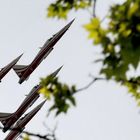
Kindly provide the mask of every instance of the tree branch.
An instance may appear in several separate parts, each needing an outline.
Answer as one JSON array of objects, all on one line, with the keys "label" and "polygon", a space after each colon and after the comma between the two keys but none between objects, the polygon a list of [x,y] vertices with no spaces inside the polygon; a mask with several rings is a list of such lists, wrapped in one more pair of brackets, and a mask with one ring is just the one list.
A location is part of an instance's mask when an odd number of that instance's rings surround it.
[{"label": "tree branch", "polygon": [[81,88],[76,90],[76,92],[80,92],[89,88],[92,84],[98,80],[106,80],[106,78],[96,77],[95,77],[90,74],[90,77],[92,77],[92,81],[91,81],[85,86]]},{"label": "tree branch", "polygon": [[[44,135],[32,133],[28,131],[22,131],[22,132],[20,131],[22,130],[11,128],[8,130],[16,131],[23,133],[21,134],[25,134],[33,137],[39,138],[43,140],[56,140],[55,134],[55,130],[53,131],[50,130],[51,133]],[[2,129],[4,128],[0,126],[0,129]],[[22,136],[19,137],[24,138]]]},{"label": "tree branch", "polygon": [[95,19],[96,15],[96,4],[97,0],[94,0],[93,5],[93,16]]}]

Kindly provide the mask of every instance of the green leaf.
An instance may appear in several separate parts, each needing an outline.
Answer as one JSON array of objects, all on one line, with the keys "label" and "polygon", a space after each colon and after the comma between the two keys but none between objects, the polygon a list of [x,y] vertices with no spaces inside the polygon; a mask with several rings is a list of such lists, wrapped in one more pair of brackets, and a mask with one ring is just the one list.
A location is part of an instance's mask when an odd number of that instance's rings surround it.
[{"label": "green leaf", "polygon": [[131,16],[137,12],[138,12],[139,6],[139,5],[136,1],[134,4],[133,2],[130,6],[130,9],[128,11],[128,17],[131,18]]},{"label": "green leaf", "polygon": [[50,75],[44,78],[41,78],[41,82],[40,83],[42,87],[40,91],[40,93],[44,95],[45,98],[50,99],[54,102],[53,103],[51,107],[49,109],[49,115],[50,113],[50,112],[54,111],[56,112],[56,116],[62,113],[67,113],[67,112],[71,105],[76,105],[75,99],[74,95],[76,91],[76,89],[75,85],[69,86],[67,84],[59,82],[58,79],[59,78],[54,78],[50,77]]},{"label": "green leaf", "polygon": [[30,140],[29,134],[28,136],[27,134],[23,136],[23,140]]},{"label": "green leaf", "polygon": [[56,0],[56,1],[50,4],[47,9],[47,16],[50,17],[57,17],[59,19],[66,19],[68,14],[71,10],[76,10],[76,11],[80,9],[84,9],[90,7],[91,7],[92,3],[92,1],[90,0],[85,0],[87,1],[83,0],[77,0],[79,1],[75,0]]}]

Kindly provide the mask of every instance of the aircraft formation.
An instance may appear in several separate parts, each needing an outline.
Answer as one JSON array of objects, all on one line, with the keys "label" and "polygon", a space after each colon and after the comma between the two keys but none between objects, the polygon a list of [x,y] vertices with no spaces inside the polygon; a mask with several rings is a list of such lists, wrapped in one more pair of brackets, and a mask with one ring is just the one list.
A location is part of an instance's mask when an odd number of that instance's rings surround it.
[{"label": "aircraft formation", "polygon": [[[10,131],[9,133],[4,140],[16,140],[20,135],[25,128],[26,124],[31,120],[42,107],[46,101],[45,99],[43,102],[42,102],[32,110],[23,117],[22,116],[27,110],[27,109],[31,107],[40,96],[39,91],[41,89],[41,85],[39,84],[35,86],[32,89],[21,104],[14,113],[0,113],[0,122],[2,123],[3,127],[2,131],[5,133],[8,129]],[[17,63],[22,56],[24,54],[22,54],[15,59],[7,65],[0,70],[0,82],[8,72],[12,69],[15,71],[19,78],[19,82],[17,83],[21,84],[26,80],[27,80],[32,73],[39,65],[50,53],[53,50],[54,46],[70,27],[74,20],[74,19],[70,22],[64,27],[50,38],[47,40],[32,62],[28,65],[17,65]],[[52,78],[56,77],[60,70],[61,70],[62,66],[59,68],[51,74]]]}]

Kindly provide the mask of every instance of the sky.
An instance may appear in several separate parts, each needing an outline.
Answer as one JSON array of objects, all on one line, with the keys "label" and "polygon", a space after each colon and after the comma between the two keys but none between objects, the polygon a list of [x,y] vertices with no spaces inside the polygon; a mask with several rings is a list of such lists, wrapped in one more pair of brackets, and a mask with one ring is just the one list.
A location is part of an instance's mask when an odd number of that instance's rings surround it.
[{"label": "sky", "polygon": [[[48,19],[46,16],[46,8],[51,1],[52,0],[41,0],[37,1],[31,0],[17,1],[19,0],[5,0],[0,3],[0,54],[0,67],[3,67],[22,53],[25,53],[17,64],[29,64],[34,58],[45,41],[58,31],[74,18],[76,18],[74,22],[70,28],[57,44],[56,43],[55,48],[51,53],[39,66],[31,75],[28,81],[26,81],[21,85],[18,84],[18,78],[12,69],[6,76],[5,76],[0,84],[0,112],[14,112],[18,107],[33,87],[38,84],[39,78],[48,75],[62,65],[64,65],[63,69],[60,71],[59,76],[60,80],[70,85],[76,84],[78,89],[84,86],[93,79],[89,78],[89,73],[95,76],[99,76],[99,70],[101,66],[100,64],[94,64],[93,61],[100,57],[100,50],[98,46],[93,46],[92,41],[87,39],[88,33],[81,27],[85,24],[89,22],[90,15],[89,11],[80,11],[75,13],[74,11],[69,14],[69,18],[65,21],[60,21],[56,19]],[[60,140],[115,140],[139,140],[140,136],[139,132],[140,128],[140,119],[139,108],[131,95],[127,93],[127,89],[112,81],[97,81],[88,89],[79,93],[75,96],[77,103],[76,107],[71,108],[66,115],[63,114],[56,118],[51,114],[48,118],[46,115],[47,110],[51,104],[51,102],[47,102],[34,118],[30,122],[26,127],[26,130],[37,133],[45,134],[47,131],[43,124],[44,123],[53,129],[57,123],[56,137]],[[109,6],[115,3],[115,0],[98,0],[96,12],[101,18],[105,17],[108,12]],[[43,100],[42,96],[33,106],[29,111],[37,105]],[[0,139],[4,139],[7,134],[0,131]],[[118,0],[120,4],[124,0]],[[33,140],[37,140],[34,137]]]}]

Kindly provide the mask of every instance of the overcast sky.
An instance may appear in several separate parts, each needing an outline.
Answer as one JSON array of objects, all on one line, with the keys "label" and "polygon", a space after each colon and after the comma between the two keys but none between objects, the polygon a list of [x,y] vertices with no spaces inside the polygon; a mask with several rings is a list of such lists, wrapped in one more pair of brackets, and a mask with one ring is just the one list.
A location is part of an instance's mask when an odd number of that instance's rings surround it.
[{"label": "overcast sky", "polygon": [[[0,84],[1,91],[0,100],[0,112],[14,112],[18,107],[29,92],[39,82],[39,78],[47,75],[62,65],[65,65],[59,74],[61,81],[71,84],[76,84],[79,89],[92,80],[88,77],[89,72],[96,76],[100,76],[98,74],[101,64],[94,64],[91,62],[100,56],[100,50],[97,46],[93,46],[91,41],[87,39],[87,32],[81,27],[86,23],[88,23],[90,15],[88,11],[80,11],[77,13],[71,12],[67,21],[59,21],[56,19],[50,19],[46,18],[46,8],[50,1],[46,0],[41,0],[37,1],[31,0],[26,0],[22,1],[16,0],[5,0],[0,2],[0,24],[0,67],[4,66],[24,52],[24,54],[18,63],[27,65],[33,60],[39,50],[46,40],[63,27],[74,18],[77,18],[70,28],[63,37],[56,45],[53,51],[32,74],[27,82],[26,81],[21,85],[18,84],[18,77],[12,70],[5,76]],[[46,120],[45,122],[50,128],[54,128],[55,124],[58,124],[56,134],[59,140],[113,140],[140,140],[140,118],[139,109],[135,101],[127,92],[127,90],[114,82],[99,81],[87,90],[76,94],[77,106],[70,109],[67,115],[60,115],[60,117],[54,118],[52,114],[48,119],[46,116],[46,111],[51,103],[46,103],[45,105],[25,128],[31,132],[32,132],[45,134],[46,130],[43,125],[43,121]],[[102,18],[107,14],[109,6],[113,4],[116,0],[98,0],[97,7],[97,15]],[[0,135],[0,139],[4,139],[7,134],[3,134],[1,130]],[[43,100],[41,97],[34,105],[33,108]],[[122,2],[123,0],[118,0],[118,2]]]}]

